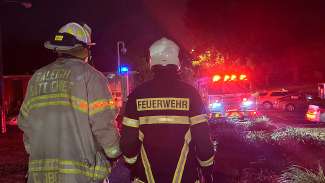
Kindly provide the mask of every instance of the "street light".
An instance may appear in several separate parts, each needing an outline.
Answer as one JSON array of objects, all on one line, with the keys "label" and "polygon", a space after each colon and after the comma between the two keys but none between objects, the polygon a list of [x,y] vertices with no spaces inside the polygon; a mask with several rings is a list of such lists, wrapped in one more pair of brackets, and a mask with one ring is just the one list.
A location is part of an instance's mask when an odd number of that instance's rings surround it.
[{"label": "street light", "polygon": [[125,102],[129,93],[128,90],[129,90],[128,75],[128,69],[125,74],[125,67],[123,67],[123,71],[124,71],[122,74],[121,64],[120,55],[120,51],[123,55],[124,54],[128,51],[127,50],[125,46],[125,42],[123,41],[118,41],[117,44],[117,75],[119,76],[121,84],[120,87],[121,85],[122,102]]},{"label": "street light", "polygon": [[[0,113],[1,117],[0,116],[1,124],[1,132],[4,133],[6,132],[6,123],[4,105],[4,90],[3,71],[3,67],[2,42],[2,19],[0,19],[0,111],[1,109]],[[7,0],[0,2],[3,4],[17,4],[27,9],[31,8],[32,7],[32,3],[28,2],[21,2],[13,0]]]},{"label": "street light", "polygon": [[[117,44],[117,72],[119,75],[121,71],[120,69],[121,65],[120,67],[121,64],[120,59],[120,53],[121,51],[124,55],[127,51],[127,50],[125,46],[125,42],[123,41],[118,41]],[[122,48],[120,47],[121,45],[122,47]]]}]

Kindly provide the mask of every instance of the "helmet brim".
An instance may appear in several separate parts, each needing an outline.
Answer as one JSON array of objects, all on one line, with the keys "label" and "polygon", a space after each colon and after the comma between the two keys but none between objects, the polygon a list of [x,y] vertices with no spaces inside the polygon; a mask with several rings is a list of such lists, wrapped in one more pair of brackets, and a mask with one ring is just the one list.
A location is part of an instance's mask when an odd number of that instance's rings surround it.
[{"label": "helmet brim", "polygon": [[[64,46],[51,44],[51,42],[50,41],[46,41],[44,44],[44,47],[51,50],[63,51],[67,51],[78,47],[82,47],[82,45],[81,44],[77,44],[74,46]],[[97,44],[95,43],[89,43],[87,45],[89,46],[93,46]]]}]

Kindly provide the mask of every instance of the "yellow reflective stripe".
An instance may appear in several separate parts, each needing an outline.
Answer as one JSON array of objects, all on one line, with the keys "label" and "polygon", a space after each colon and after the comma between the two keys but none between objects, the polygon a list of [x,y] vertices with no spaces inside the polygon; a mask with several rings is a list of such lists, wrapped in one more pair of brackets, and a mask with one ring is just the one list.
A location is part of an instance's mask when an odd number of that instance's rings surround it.
[{"label": "yellow reflective stripe", "polygon": [[29,109],[31,110],[36,109],[47,106],[59,105],[66,106],[71,106],[71,103],[67,101],[50,101],[52,102],[47,102],[32,104]]},{"label": "yellow reflective stripe", "polygon": [[[58,105],[69,106],[75,108],[75,109],[85,113],[88,111],[88,105],[87,101],[73,96],[71,96],[66,93],[56,93],[58,94],[53,94],[45,95],[34,97],[27,101],[22,107],[25,111],[24,111],[26,115],[28,115],[30,111],[30,110],[53,105]],[[38,103],[34,103],[43,100],[47,100],[49,99],[61,99],[61,101],[46,101]],[[67,100],[62,100],[62,99],[66,99]]]},{"label": "yellow reflective stripe", "polygon": [[62,168],[58,169],[52,168],[30,168],[29,171],[32,172],[39,172],[52,171],[56,171],[60,173],[67,174],[81,174],[85,176],[94,178],[101,179],[105,178],[108,175],[106,174],[100,174],[94,173],[91,171],[85,171],[78,169],[70,169]]},{"label": "yellow reflective stripe", "polygon": [[75,109],[81,111],[79,112],[87,113],[87,107],[86,109],[79,105],[76,105],[67,101],[49,101],[51,102],[46,102],[33,104],[31,105],[29,110],[39,109],[40,108],[50,106],[62,106],[71,107]]},{"label": "yellow reflective stripe", "polygon": [[137,178],[135,179],[134,179],[132,183],[146,183],[142,181],[141,180]]},{"label": "yellow reflective stripe", "polygon": [[212,157],[207,160],[203,161],[198,158],[197,158],[199,163],[201,167],[207,167],[213,165],[214,161],[214,154]]},{"label": "yellow reflective stripe", "polygon": [[140,125],[153,124],[188,124],[186,125],[190,124],[189,121],[189,117],[187,116],[146,116],[142,117],[139,117]]},{"label": "yellow reflective stripe", "polygon": [[[141,146],[141,150],[140,152],[143,165],[144,166],[147,179],[148,183],[155,183],[152,172],[150,164],[145,150],[144,147],[143,142]],[[142,143],[144,139],[144,134],[139,129],[139,139]]]},{"label": "yellow reflective stripe", "polygon": [[90,115],[95,115],[95,114],[103,111],[107,109],[113,109],[115,106],[113,100],[105,99],[100,99],[95,101],[89,104],[90,108],[89,111]]},{"label": "yellow reflective stripe", "polygon": [[135,128],[139,128],[139,120],[133,119],[126,117],[124,117],[123,120],[122,124],[126,126]]},{"label": "yellow reflective stripe", "polygon": [[155,182],[151,168],[146,152],[144,148],[144,146],[142,143],[141,148],[141,154],[140,152],[141,156],[143,165],[145,169],[145,173],[147,178],[148,183],[155,183]]},{"label": "yellow reflective stripe", "polygon": [[31,103],[41,100],[43,100],[55,98],[70,98],[71,96],[66,93],[57,93],[55,94],[43,95],[31,98],[31,99],[26,102],[26,106],[28,110],[29,105],[31,105]]},{"label": "yellow reflective stripe", "polygon": [[91,167],[86,163],[75,161],[70,160],[52,159],[44,159],[40,160],[32,160],[29,162],[29,166],[32,167],[38,164],[45,165],[53,166],[56,165],[66,165],[79,166],[85,168],[90,168],[96,170],[103,171],[107,171],[107,168],[103,166],[100,166],[96,165],[95,167]]},{"label": "yellow reflective stripe", "polygon": [[81,174],[85,176],[99,179],[103,179],[106,178],[107,175],[103,175],[90,172],[83,171],[78,169],[60,169],[59,171],[60,173],[69,174]]},{"label": "yellow reflective stripe", "polygon": [[139,130],[139,139],[142,143],[144,139],[144,135],[143,132]]},{"label": "yellow reflective stripe", "polygon": [[[90,165],[86,163],[69,160],[51,159],[45,159],[41,160],[33,160],[29,162],[29,172],[33,172],[52,171],[58,171],[59,173],[74,174],[81,174],[90,177],[94,178],[101,179],[105,178],[110,172],[110,167],[101,166],[95,165],[97,166],[90,166]],[[71,167],[61,167],[63,166],[73,166]],[[109,162],[107,165],[109,166]]]},{"label": "yellow reflective stripe", "polygon": [[182,148],[180,157],[178,161],[177,167],[175,171],[172,183],[181,183],[182,178],[185,165],[187,158],[187,157],[189,150],[189,144],[191,140],[191,132],[192,131],[188,130],[185,135],[183,148]]},{"label": "yellow reflective stripe", "polygon": [[207,114],[200,114],[202,115],[198,115],[190,118],[191,124],[192,125],[194,125],[202,123],[207,122],[208,118]]},{"label": "yellow reflective stripe", "polygon": [[115,145],[117,146],[106,148],[104,150],[106,155],[110,158],[114,158],[118,157],[121,153],[120,149],[118,145]]},{"label": "yellow reflective stripe", "polygon": [[[41,107],[43,107],[51,105],[56,105],[54,102],[58,102],[57,105],[59,105],[69,106],[66,102],[72,103],[71,106],[76,109],[80,111],[85,113],[88,112],[88,101],[74,96],[72,96],[66,93],[58,93],[54,94],[45,95],[34,97],[27,101],[24,109],[27,114],[32,109],[36,109],[40,107],[34,107],[36,106],[34,105],[39,106],[38,103],[34,103],[42,100],[55,99],[67,99],[67,101],[49,101],[40,102],[41,104],[42,102]],[[89,104],[89,114],[92,115],[96,114],[103,111],[107,109],[111,109],[115,107],[113,100],[105,99],[99,99]],[[49,103],[46,106],[45,103]]]},{"label": "yellow reflective stripe", "polygon": [[129,164],[133,164],[136,163],[138,156],[137,154],[135,157],[130,158],[124,155],[123,157],[125,161]]}]

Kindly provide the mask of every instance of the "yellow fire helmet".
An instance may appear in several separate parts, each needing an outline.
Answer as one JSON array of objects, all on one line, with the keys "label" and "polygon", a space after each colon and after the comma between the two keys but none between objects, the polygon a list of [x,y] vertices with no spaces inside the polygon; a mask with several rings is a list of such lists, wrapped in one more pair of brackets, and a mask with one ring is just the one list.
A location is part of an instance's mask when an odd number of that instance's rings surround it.
[{"label": "yellow fire helmet", "polygon": [[156,41],[151,45],[149,49],[150,53],[150,68],[155,65],[159,65],[166,66],[171,64],[172,65],[176,65],[179,69],[180,67],[180,63],[178,55],[179,55],[179,46],[174,42],[164,37]]},{"label": "yellow fire helmet", "polygon": [[86,24],[81,24],[83,25],[73,22],[71,22],[61,27],[58,32],[53,36],[52,36],[50,40],[44,43],[44,47],[48,49],[60,51],[65,51],[70,50],[74,48],[82,46],[85,47],[89,47],[95,45],[95,43],[92,43],[91,38],[91,28]]}]

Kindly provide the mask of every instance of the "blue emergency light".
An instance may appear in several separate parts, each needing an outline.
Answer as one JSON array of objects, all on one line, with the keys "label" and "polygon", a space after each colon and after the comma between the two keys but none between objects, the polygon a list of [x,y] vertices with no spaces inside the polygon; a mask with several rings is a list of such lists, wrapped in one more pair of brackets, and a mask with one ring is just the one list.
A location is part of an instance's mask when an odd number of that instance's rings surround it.
[{"label": "blue emergency light", "polygon": [[120,69],[120,74],[124,74],[128,73],[129,69],[127,66],[121,66]]}]

